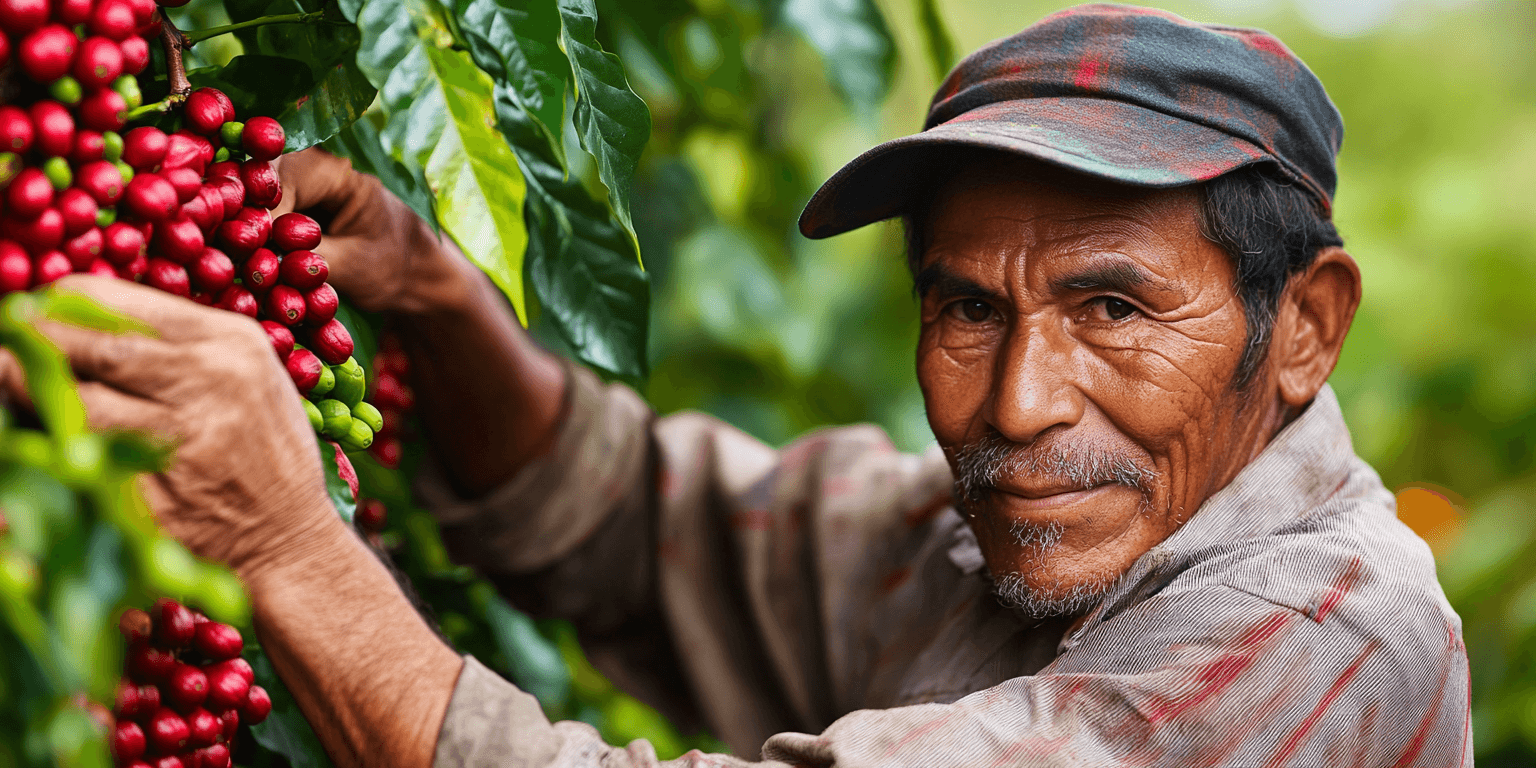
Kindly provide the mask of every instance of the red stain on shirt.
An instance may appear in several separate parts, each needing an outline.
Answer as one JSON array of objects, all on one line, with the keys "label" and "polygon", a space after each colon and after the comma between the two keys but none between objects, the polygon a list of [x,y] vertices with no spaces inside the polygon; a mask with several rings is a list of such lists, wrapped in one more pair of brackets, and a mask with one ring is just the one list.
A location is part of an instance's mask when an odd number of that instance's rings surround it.
[{"label": "red stain on shirt", "polygon": [[1345,570],[1327,590],[1314,618],[1319,623],[1323,622],[1326,617],[1358,583],[1361,577],[1363,569],[1361,559],[1357,556],[1352,558]]},{"label": "red stain on shirt", "polygon": [[1214,659],[1192,669],[1193,684],[1186,693],[1166,699],[1148,712],[1147,719],[1154,725],[1173,719],[1220,694],[1250,668],[1286,625],[1299,615],[1287,611],[1273,613],[1248,629],[1229,651]]},{"label": "red stain on shirt", "polygon": [[1074,86],[1080,88],[1091,88],[1096,78],[1100,65],[1099,58],[1085,58],[1079,62],[1074,79]]},{"label": "red stain on shirt", "polygon": [[1366,661],[1379,648],[1379,643],[1373,639],[1339,676],[1307,717],[1287,739],[1268,764],[1272,766],[1279,766],[1284,764],[1298,748],[1304,744],[1312,729],[1355,676]]}]

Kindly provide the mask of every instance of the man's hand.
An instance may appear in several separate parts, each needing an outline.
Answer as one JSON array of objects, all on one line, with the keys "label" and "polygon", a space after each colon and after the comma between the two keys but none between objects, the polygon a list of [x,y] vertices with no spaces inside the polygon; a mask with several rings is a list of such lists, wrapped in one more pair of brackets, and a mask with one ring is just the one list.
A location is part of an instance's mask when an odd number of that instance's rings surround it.
[{"label": "man's hand", "polygon": [[322,223],[326,235],[317,251],[326,258],[330,269],[329,281],[354,305],[365,310],[421,314],[462,303],[470,288],[464,268],[473,269],[451,240],[434,232],[410,207],[385,189],[377,178],[354,171],[349,161],[315,148],[282,156],[276,164],[283,188],[283,198],[273,217],[295,210],[309,213]]},{"label": "man's hand", "polygon": [[[316,529],[337,519],[327,497],[315,439],[286,372],[257,324],[244,316],[207,307],[145,286],[118,280],[73,275],[59,281],[58,289],[82,292],[111,310],[144,321],[157,335],[114,334],[50,322],[42,323],[39,329],[66,353],[81,380],[79,390],[94,428],[140,430],[175,447],[174,460],[164,473],[145,476],[141,485],[163,528],[201,556],[231,564],[236,569],[263,565],[263,559],[299,554]],[[0,356],[0,387],[24,398],[22,375],[13,358]]]}]

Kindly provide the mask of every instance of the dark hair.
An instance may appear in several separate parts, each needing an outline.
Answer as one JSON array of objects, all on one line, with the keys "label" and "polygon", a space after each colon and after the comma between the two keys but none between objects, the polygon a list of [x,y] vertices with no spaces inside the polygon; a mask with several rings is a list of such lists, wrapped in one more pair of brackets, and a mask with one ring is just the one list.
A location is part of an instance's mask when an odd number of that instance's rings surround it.
[{"label": "dark hair", "polygon": [[[1278,301],[1290,278],[1310,267],[1321,249],[1344,244],[1327,212],[1307,190],[1283,178],[1266,165],[1248,165],[1200,185],[1202,235],[1225,250],[1236,266],[1236,291],[1243,305],[1248,335],[1232,384],[1238,390],[1250,383],[1267,355]],[[909,214],[902,217],[908,267],[915,276],[927,243],[919,217]],[[931,210],[931,199],[914,207],[918,211]]]}]

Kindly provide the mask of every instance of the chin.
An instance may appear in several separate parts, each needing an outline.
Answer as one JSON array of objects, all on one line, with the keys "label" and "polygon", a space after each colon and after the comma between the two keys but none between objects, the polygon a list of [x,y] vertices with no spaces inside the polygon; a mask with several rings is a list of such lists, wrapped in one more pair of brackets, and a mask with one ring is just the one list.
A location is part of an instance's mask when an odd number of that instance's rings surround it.
[{"label": "chin", "polygon": [[1041,584],[1037,574],[1027,575],[1014,571],[993,575],[993,591],[998,600],[1006,606],[1029,618],[1074,617],[1085,615],[1097,607],[1123,574],[1107,574],[1085,580],[1079,579],[1068,582],[1051,581]]}]

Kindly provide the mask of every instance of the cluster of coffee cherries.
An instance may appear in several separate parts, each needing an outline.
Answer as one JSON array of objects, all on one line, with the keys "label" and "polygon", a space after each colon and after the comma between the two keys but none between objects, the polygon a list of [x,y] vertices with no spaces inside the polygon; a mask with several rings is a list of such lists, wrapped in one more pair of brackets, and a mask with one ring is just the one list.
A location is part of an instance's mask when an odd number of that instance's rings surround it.
[{"label": "cluster of coffee cherries", "polygon": [[229,768],[239,724],[260,724],[269,714],[273,705],[265,689],[253,683],[253,668],[240,656],[244,640],[236,628],[210,620],[173,600],[160,599],[150,612],[130,608],[118,624],[129,644],[125,662],[126,676],[118,687],[111,745],[117,764],[129,768]]},{"label": "cluster of coffee cherries", "polygon": [[382,429],[376,431],[378,440],[370,447],[370,454],[382,465],[391,469],[398,468],[402,454],[402,431],[406,418],[414,404],[414,393],[406,382],[409,369],[408,360],[395,335],[386,331],[380,338],[378,348],[373,360],[373,388],[369,399],[381,413]]}]

